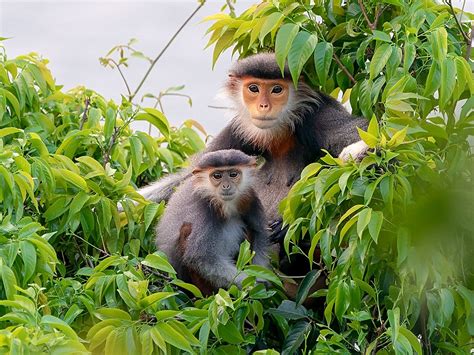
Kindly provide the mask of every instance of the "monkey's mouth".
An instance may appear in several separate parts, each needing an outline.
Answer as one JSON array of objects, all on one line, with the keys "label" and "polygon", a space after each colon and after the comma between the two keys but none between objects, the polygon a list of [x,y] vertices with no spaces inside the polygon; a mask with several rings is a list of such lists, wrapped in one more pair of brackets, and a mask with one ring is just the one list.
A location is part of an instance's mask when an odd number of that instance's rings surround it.
[{"label": "monkey's mouth", "polygon": [[262,116],[260,117],[253,117],[252,120],[254,125],[259,128],[263,129],[270,128],[274,126],[277,120],[276,118],[267,116]]},{"label": "monkey's mouth", "polygon": [[230,200],[234,199],[235,195],[235,193],[221,193],[220,195],[222,199],[222,200],[226,201],[230,201]]}]

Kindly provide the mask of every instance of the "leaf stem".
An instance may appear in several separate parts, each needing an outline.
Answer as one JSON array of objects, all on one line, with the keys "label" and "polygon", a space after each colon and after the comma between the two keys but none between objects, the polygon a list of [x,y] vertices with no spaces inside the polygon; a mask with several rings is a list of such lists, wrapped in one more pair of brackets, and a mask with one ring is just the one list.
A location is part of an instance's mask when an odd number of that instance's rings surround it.
[{"label": "leaf stem", "polygon": [[356,80],[355,79],[344,65],[339,58],[334,52],[333,54],[333,58],[341,69],[347,76],[351,81],[354,84],[356,84]]}]

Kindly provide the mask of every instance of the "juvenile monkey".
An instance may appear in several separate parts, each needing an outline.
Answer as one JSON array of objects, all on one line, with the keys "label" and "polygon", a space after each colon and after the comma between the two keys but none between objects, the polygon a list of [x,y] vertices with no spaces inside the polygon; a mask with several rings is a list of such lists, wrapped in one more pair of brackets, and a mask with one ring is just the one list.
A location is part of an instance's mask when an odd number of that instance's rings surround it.
[{"label": "juvenile monkey", "polygon": [[174,192],[158,225],[156,243],[159,249],[165,252],[180,278],[197,285],[206,296],[221,287],[228,287],[232,282],[240,286],[246,275],[237,272],[235,263],[242,241],[248,239],[255,254],[253,263],[264,266],[269,264],[267,253],[269,246],[265,215],[260,202],[253,188],[256,160],[238,150],[220,150],[204,154],[198,158],[192,170],[192,175]]}]

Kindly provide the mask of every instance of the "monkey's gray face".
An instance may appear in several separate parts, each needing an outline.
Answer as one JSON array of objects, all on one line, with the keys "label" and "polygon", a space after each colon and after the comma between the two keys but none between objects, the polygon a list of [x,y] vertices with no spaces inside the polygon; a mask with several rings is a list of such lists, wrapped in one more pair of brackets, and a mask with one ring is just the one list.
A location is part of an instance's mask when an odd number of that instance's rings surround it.
[{"label": "monkey's gray face", "polygon": [[232,169],[225,170],[227,169],[215,170],[210,174],[210,180],[216,191],[219,197],[224,201],[230,201],[234,199],[237,195],[239,183],[240,183],[242,174],[239,169],[232,168]]}]

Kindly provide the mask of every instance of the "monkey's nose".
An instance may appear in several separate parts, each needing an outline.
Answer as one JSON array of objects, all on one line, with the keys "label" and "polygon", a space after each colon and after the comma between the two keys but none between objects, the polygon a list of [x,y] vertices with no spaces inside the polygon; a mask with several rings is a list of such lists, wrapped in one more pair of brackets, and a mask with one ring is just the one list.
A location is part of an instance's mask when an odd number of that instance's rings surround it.
[{"label": "monkey's nose", "polygon": [[260,109],[267,109],[269,108],[269,104],[265,103],[260,103],[259,105]]},{"label": "monkey's nose", "polygon": [[223,190],[229,190],[230,188],[230,184],[223,184],[222,187]]}]

